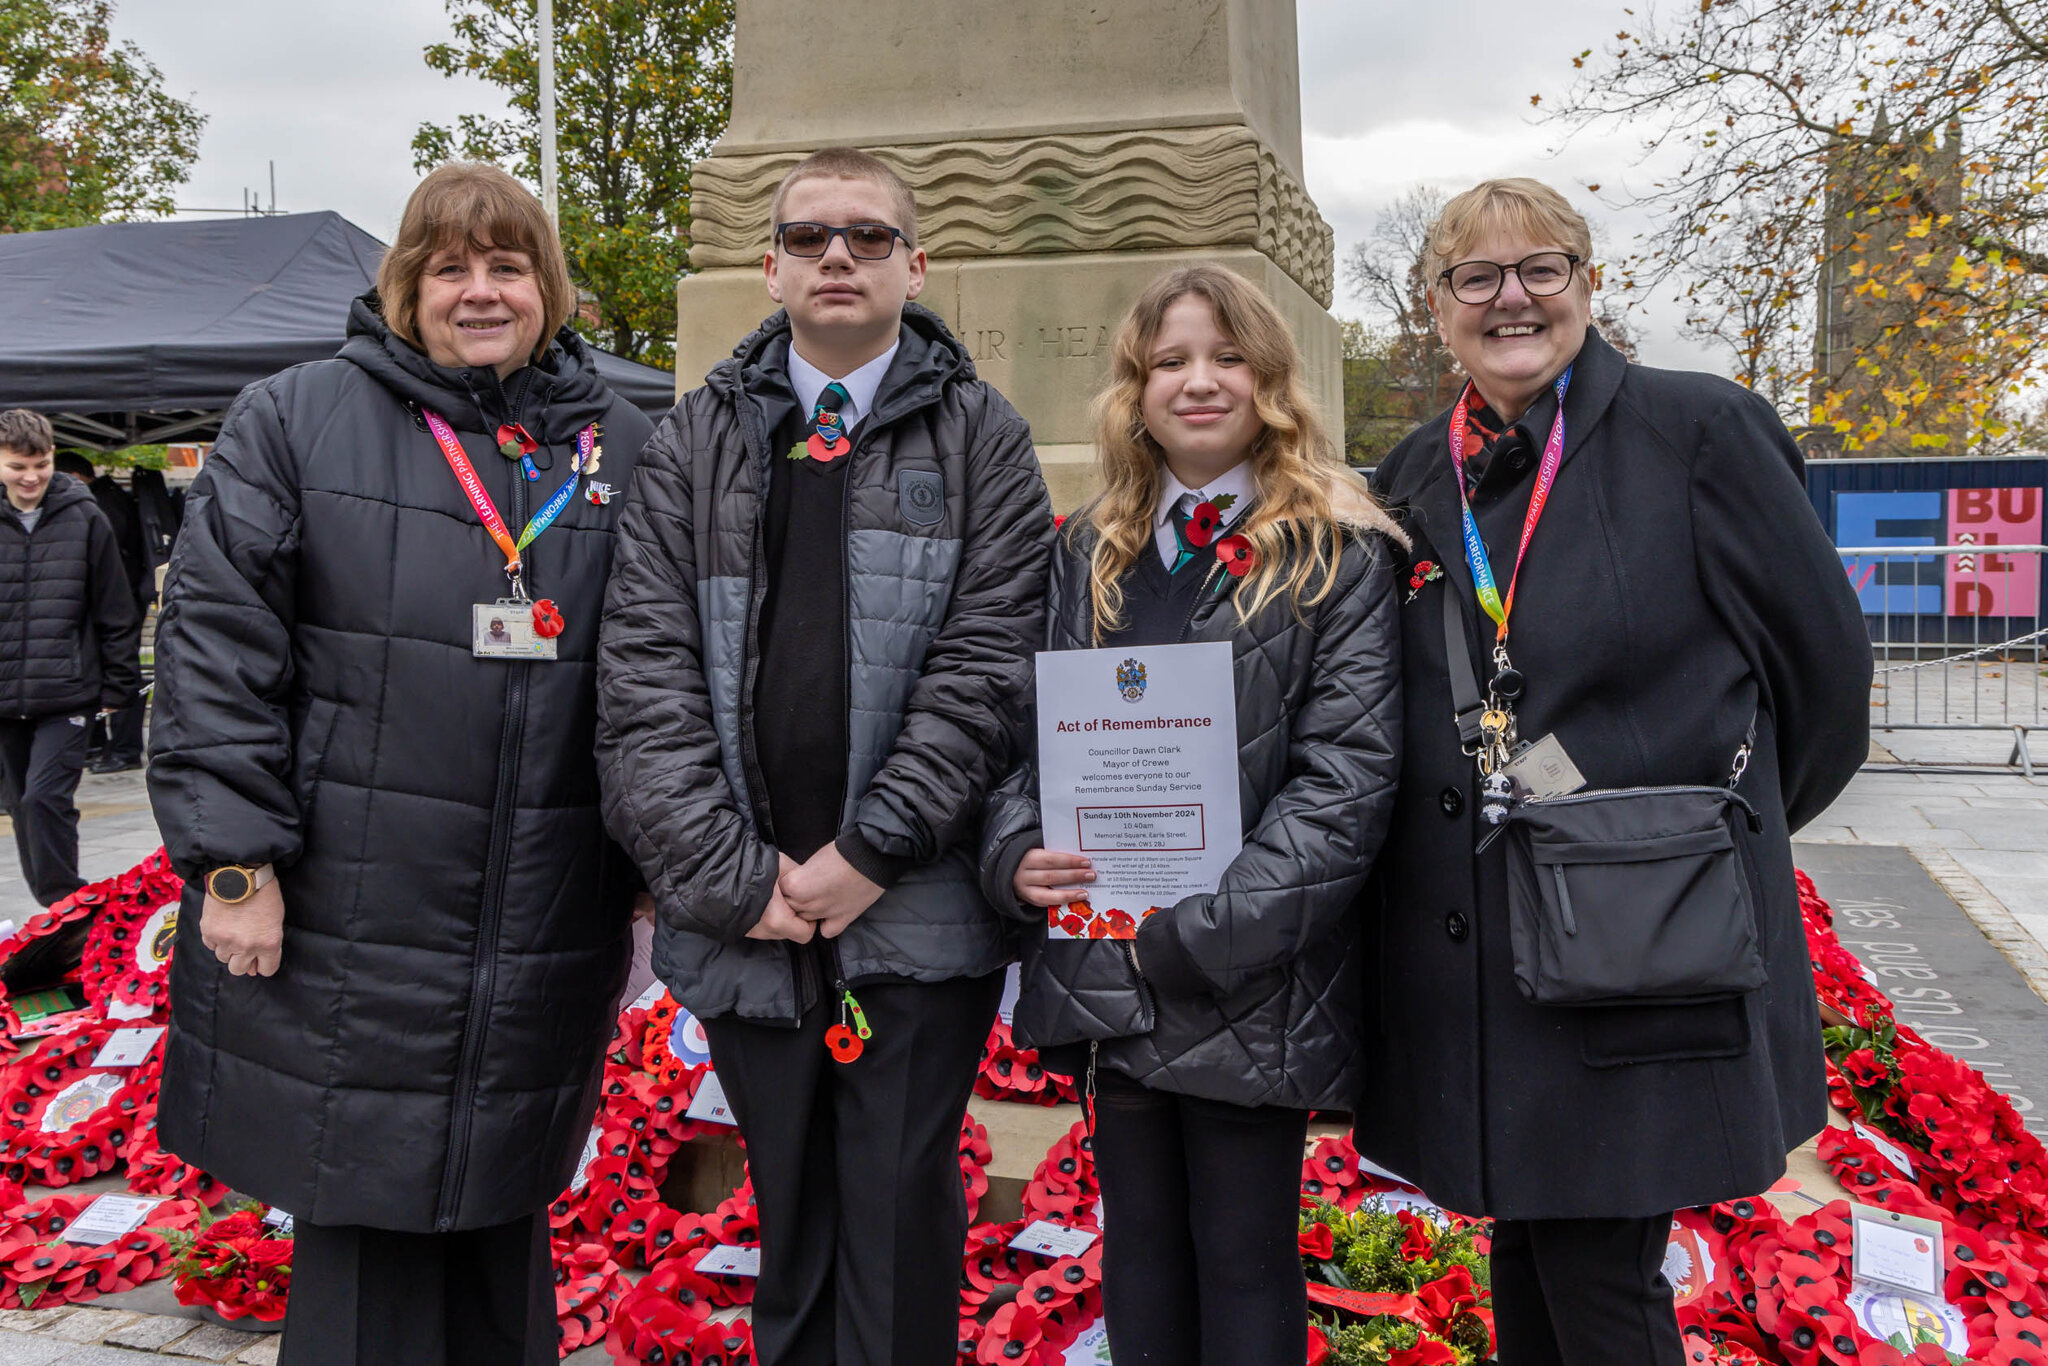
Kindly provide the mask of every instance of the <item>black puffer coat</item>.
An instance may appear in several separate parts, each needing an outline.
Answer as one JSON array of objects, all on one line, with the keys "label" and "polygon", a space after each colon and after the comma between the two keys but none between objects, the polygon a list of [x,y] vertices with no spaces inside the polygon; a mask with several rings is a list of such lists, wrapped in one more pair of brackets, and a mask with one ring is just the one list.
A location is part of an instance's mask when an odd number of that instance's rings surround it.
[{"label": "black puffer coat", "polygon": [[[983,798],[1009,764],[1006,709],[1029,681],[1029,650],[1040,634],[1052,516],[1026,424],[997,391],[976,379],[971,361],[935,314],[907,305],[898,352],[853,439],[845,505],[849,754],[841,820],[875,850],[914,865],[830,945],[837,975],[850,985],[881,978],[931,982],[995,972],[1011,954],[1001,919],[978,895],[973,852]],[[767,381],[788,355],[789,320],[778,312],[682,400],[652,439],[621,525],[619,565],[608,594],[600,666],[600,750],[608,824],[643,868],[661,911],[653,963],[680,1001],[700,1016],[796,1021],[803,987],[796,945],[744,938],[768,904],[779,862],[756,821],[766,789],[752,752],[760,609],[767,588],[763,543],[770,432],[795,402]]]},{"label": "black puffer coat", "polygon": [[[447,371],[390,335],[368,302],[357,301],[339,358],[299,366],[243,391],[193,488],[170,569],[158,638],[159,688],[149,787],[176,868],[189,879],[219,864],[276,862],[287,915],[281,971],[274,977],[231,976],[201,941],[201,884],[188,884],[172,972],[173,1010],[160,1111],[163,1144],[241,1190],[318,1223],[429,1232],[501,1224],[538,1210],[565,1186],[595,1106],[598,1061],[624,980],[633,869],[602,832],[593,749],[596,640],[618,509],[578,496],[525,553],[528,590],[556,601],[567,621],[555,663],[474,659],[471,607],[505,595],[503,563],[414,406],[437,410],[455,430],[499,512],[514,529],[568,476],[577,432],[597,421],[604,455],[596,479],[624,489],[649,425],[603,386],[582,343],[565,329],[542,361],[500,383],[492,370]],[[516,419],[541,441],[552,470],[530,485],[498,454],[491,433]]]},{"label": "black puffer coat", "polygon": [[[1789,834],[1831,802],[1866,758],[1871,654],[1859,603],[1803,490],[1798,451],[1766,401],[1722,378],[1632,365],[1589,330],[1566,396],[1564,459],[1517,583],[1509,648],[1528,682],[1518,713],[1524,739],[1555,734],[1592,788],[1722,783],[1753,718],[1757,743],[1738,790],[1763,817],[1762,833],[1735,828],[1755,885],[1759,939],[1770,982],[1747,996],[1704,1004],[1561,1008],[1532,1005],[1517,990],[1509,938],[1504,840],[1477,857],[1477,775],[1453,721],[1443,613],[1460,613],[1474,669],[1489,676],[1472,580],[1461,551],[1461,518],[1443,414],[1404,440],[1379,468],[1379,489],[1416,537],[1413,557],[1444,567],[1400,608],[1407,708],[1400,795],[1377,881],[1379,976],[1367,1097],[1358,1105],[1357,1146],[1458,1212],[1516,1219],[1641,1217],[1764,1191],[1784,1172],[1786,1154],[1822,1126],[1827,1100],[1809,957],[1796,900]],[[1512,566],[1553,406],[1546,394],[1513,451],[1500,445],[1472,503],[1498,579]]]},{"label": "black puffer coat", "polygon": [[[982,841],[983,888],[990,900],[1024,923],[1023,991],[1013,1019],[1020,1042],[1037,1048],[1099,1040],[1097,1061],[1154,1088],[1249,1106],[1343,1107],[1354,1100],[1363,1040],[1362,918],[1356,901],[1392,814],[1401,731],[1400,646],[1393,581],[1397,549],[1376,531],[1345,547],[1334,587],[1300,617],[1283,594],[1243,626],[1230,596],[1204,592],[1181,641],[1232,644],[1243,846],[1214,894],[1191,896],[1146,921],[1136,942],[1142,982],[1121,943],[1046,939],[1044,910],[1018,902],[1011,881],[1024,854],[1041,843],[1036,764],[1015,770],[989,802]],[[1094,629],[1087,570],[1094,530],[1078,515],[1055,545],[1046,649],[1090,649]]]},{"label": "black puffer coat", "polygon": [[136,698],[141,685],[138,651],[140,620],[113,529],[85,485],[61,473],[49,483],[34,532],[24,531],[18,512],[0,496],[0,717],[49,717],[125,706]]}]

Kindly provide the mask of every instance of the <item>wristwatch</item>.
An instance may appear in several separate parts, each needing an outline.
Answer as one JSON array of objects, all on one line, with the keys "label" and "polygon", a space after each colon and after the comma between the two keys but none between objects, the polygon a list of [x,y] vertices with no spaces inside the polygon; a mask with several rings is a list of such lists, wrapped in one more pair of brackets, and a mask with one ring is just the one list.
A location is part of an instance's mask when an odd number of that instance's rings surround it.
[{"label": "wristwatch", "polygon": [[205,880],[208,895],[223,904],[238,905],[251,899],[257,891],[275,879],[275,872],[271,864],[254,867],[230,864],[215,868],[206,875]]}]

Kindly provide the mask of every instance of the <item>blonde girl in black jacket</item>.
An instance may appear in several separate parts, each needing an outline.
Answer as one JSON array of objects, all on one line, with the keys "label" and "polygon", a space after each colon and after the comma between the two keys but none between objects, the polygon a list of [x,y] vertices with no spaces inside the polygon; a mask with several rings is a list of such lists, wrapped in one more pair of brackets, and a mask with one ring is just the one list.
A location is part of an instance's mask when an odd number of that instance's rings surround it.
[{"label": "blonde girl in black jacket", "polygon": [[[1104,1307],[1118,1363],[1298,1366],[1307,1319],[1295,1237],[1299,1170],[1309,1109],[1350,1104],[1362,1007],[1356,898],[1388,823],[1401,727],[1394,588],[1397,530],[1334,454],[1299,377],[1300,357],[1280,315],[1260,291],[1222,268],[1192,265],[1155,281],[1117,331],[1110,383],[1097,403],[1101,495],[1069,520],[1053,557],[1047,638],[1051,650],[1214,641],[1232,644],[1243,846],[1216,889],[1152,914],[1133,941],[1046,940],[1047,911],[1082,896],[1093,874],[1085,857],[1041,849],[1035,764],[1017,770],[991,802],[983,843],[984,891],[1026,925],[1023,993],[1015,1016],[1019,1039],[1091,1078],[1096,1098],[1095,1150],[1106,1213]],[[1254,563],[1241,578],[1227,575],[1216,546],[1235,537],[1249,543]]]}]

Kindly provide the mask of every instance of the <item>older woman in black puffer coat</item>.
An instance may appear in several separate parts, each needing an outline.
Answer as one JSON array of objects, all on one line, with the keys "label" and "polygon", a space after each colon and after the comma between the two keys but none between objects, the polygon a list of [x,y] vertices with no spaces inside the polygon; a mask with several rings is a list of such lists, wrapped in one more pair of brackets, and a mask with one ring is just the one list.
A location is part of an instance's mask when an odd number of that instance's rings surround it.
[{"label": "older woman in black puffer coat", "polygon": [[557,1355],[545,1205],[566,1185],[595,1108],[600,1058],[623,982],[637,874],[602,831],[594,754],[596,637],[618,503],[650,424],[599,380],[590,351],[564,326],[575,300],[554,230],[534,197],[496,168],[463,164],[434,171],[414,193],[374,293],[355,302],[342,352],[249,387],[236,402],[191,493],[157,635],[159,691],[150,783],[156,818],[186,879],[160,1115],[164,1146],[297,1218],[292,1302],[282,1357],[293,1366],[553,1363]]}]

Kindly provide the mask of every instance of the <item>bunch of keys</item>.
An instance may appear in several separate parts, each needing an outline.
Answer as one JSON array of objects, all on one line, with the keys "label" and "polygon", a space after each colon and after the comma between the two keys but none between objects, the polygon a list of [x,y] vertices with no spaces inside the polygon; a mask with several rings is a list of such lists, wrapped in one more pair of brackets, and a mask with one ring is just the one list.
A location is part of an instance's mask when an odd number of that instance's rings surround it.
[{"label": "bunch of keys", "polygon": [[1480,816],[1485,825],[1498,828],[1506,821],[1512,801],[1512,785],[1506,771],[1518,734],[1512,705],[1523,695],[1523,675],[1511,665],[1503,644],[1497,643],[1494,652],[1495,673],[1488,689],[1487,706],[1480,719],[1481,738],[1477,758],[1482,776]]}]

